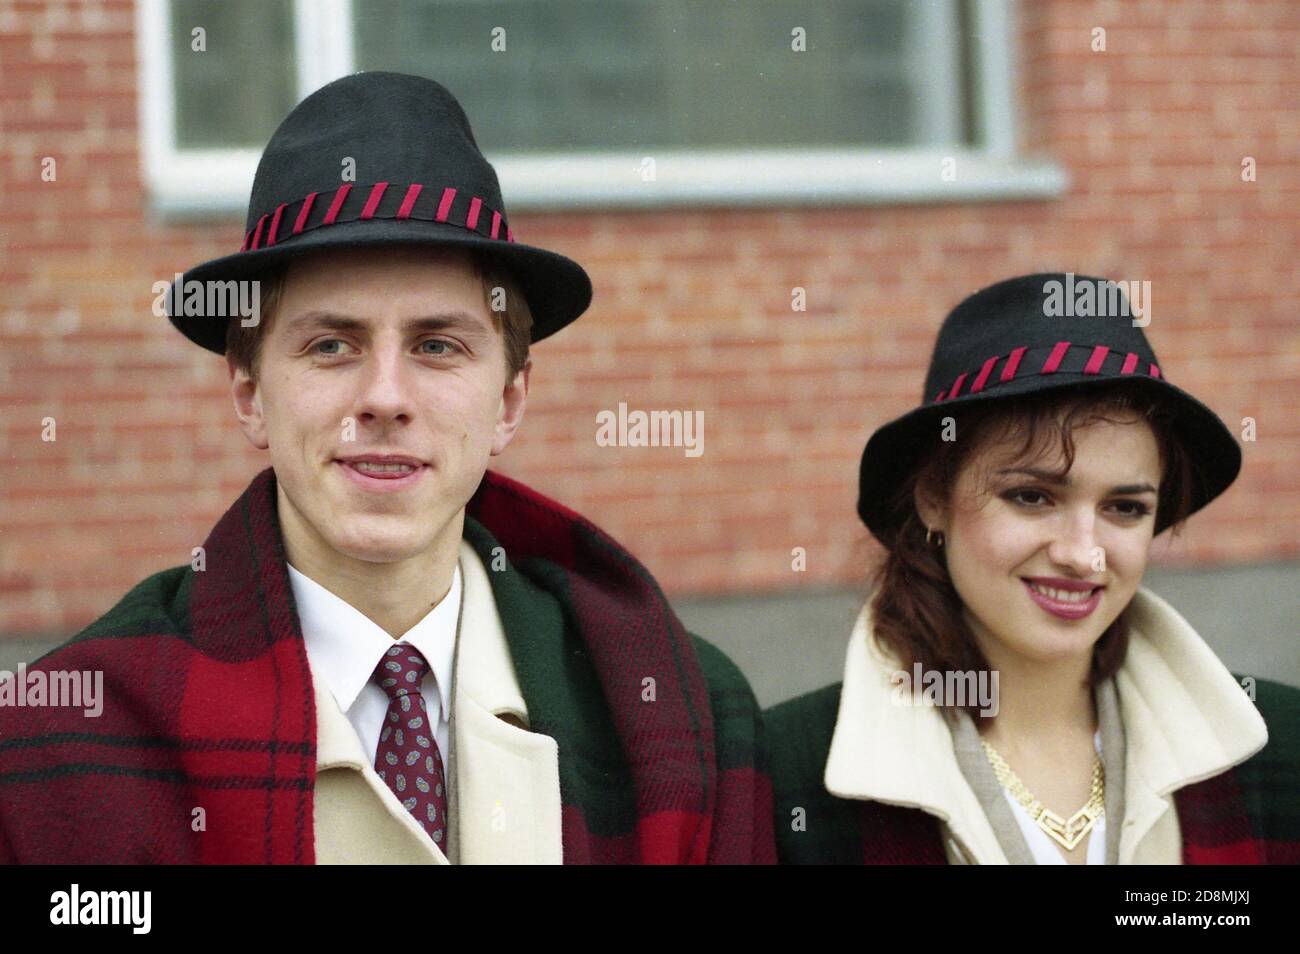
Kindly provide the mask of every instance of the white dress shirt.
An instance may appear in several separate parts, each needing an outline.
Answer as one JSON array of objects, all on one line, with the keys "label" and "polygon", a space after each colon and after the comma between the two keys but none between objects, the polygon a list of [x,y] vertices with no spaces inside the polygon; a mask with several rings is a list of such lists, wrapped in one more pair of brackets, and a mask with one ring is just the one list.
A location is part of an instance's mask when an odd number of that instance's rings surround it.
[{"label": "white dress shirt", "polygon": [[[1068,864],[1058,845],[1033,821],[1027,810],[1011,793],[1007,788],[1003,787],[1003,791],[1037,864],[1060,865]],[[1103,813],[1089,833],[1085,864],[1091,865],[1105,865],[1106,848],[1105,828],[1106,818]],[[1101,739],[1099,729],[1094,736],[1094,748],[1101,755]]]},{"label": "white dress shirt", "polygon": [[[364,752],[373,760],[389,704],[387,693],[371,678],[386,651],[398,641],[357,609],[287,563],[310,668],[320,674],[357,733]],[[449,723],[453,661],[461,604],[461,570],[458,562],[448,594],[399,639],[417,648],[431,666],[421,684],[430,723],[436,726],[436,739],[446,773],[453,771],[449,764]]]}]

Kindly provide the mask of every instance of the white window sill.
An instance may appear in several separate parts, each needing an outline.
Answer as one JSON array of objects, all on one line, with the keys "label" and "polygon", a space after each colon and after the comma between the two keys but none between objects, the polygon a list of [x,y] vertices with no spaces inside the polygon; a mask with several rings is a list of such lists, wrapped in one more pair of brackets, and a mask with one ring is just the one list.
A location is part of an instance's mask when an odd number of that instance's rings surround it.
[{"label": "white window sill", "polygon": [[[994,157],[981,153],[953,151],[791,151],[775,151],[618,153],[503,156],[494,159],[508,210],[647,209],[705,206],[748,207],[897,204],[1050,199],[1062,196],[1069,185],[1066,170],[1051,160]],[[152,172],[154,210],[165,220],[244,217],[259,153],[252,150],[184,153]],[[642,173],[648,157],[654,159],[653,178]]]}]

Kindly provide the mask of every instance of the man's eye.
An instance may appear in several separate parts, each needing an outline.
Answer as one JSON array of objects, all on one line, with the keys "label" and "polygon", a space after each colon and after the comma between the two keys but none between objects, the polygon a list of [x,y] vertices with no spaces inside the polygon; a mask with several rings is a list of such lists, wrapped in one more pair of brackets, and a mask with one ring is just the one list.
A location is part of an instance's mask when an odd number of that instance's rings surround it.
[{"label": "man's eye", "polygon": [[[451,342],[440,339],[429,339],[421,343],[422,346],[433,344],[439,347],[435,350],[424,352],[436,356],[444,356],[449,355],[458,350]],[[320,350],[330,345],[341,345],[346,344],[340,339],[324,339],[313,344],[312,349],[314,354],[322,356],[336,356],[342,353],[336,350]]]}]

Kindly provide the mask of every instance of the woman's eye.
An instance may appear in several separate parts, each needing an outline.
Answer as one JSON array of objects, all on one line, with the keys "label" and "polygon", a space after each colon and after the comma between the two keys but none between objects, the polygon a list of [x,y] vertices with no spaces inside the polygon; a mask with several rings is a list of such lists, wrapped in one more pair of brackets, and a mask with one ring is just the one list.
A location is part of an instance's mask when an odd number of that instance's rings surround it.
[{"label": "woman's eye", "polygon": [[[1016,502],[1031,506],[1036,506],[1040,503],[1046,500],[1046,495],[1039,491],[1030,489],[1021,489],[1010,492],[1009,498]],[[1024,498],[1033,498],[1028,500]]]},{"label": "woman's eye", "polygon": [[1139,518],[1147,515],[1150,511],[1150,507],[1139,501],[1133,501],[1117,501],[1115,505],[1118,508],[1128,508],[1119,510],[1122,516],[1134,518]]}]

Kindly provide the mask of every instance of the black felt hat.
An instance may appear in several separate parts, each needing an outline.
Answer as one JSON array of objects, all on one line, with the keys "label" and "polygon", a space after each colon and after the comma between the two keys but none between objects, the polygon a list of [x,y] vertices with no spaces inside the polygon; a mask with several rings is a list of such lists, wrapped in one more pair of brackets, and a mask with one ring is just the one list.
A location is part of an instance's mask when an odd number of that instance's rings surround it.
[{"label": "black felt hat", "polygon": [[[530,340],[540,341],[576,319],[589,306],[593,289],[584,268],[563,255],[517,242],[509,225],[496,173],[478,148],[467,117],[454,96],[438,82],[413,75],[377,71],[356,73],[325,85],[298,104],[275,130],[259,162],[251,193],[243,245],[238,252],[199,265],[186,272],[164,299],[169,319],[190,341],[223,355],[230,306],[215,307],[210,315],[190,292],[191,283],[255,279],[262,270],[308,252],[332,248],[419,245],[478,249],[498,259],[519,283],[534,319]],[[347,168],[355,168],[355,181],[342,181]]]},{"label": "black felt hat", "polygon": [[[1241,467],[1241,449],[1229,430],[1212,410],[1167,380],[1142,329],[1151,315],[1134,315],[1122,283],[1068,273],[1043,273],[1007,279],[969,296],[952,310],[941,326],[931,359],[920,406],[874,431],[861,458],[858,514],[876,537],[886,544],[902,517],[892,506],[898,488],[940,438],[942,419],[963,406],[1064,389],[1086,390],[1124,385],[1153,392],[1176,407],[1175,423],[1181,443],[1193,460],[1192,511],[1201,509],[1233,483]],[[1166,528],[1158,522],[1155,533]]]}]

